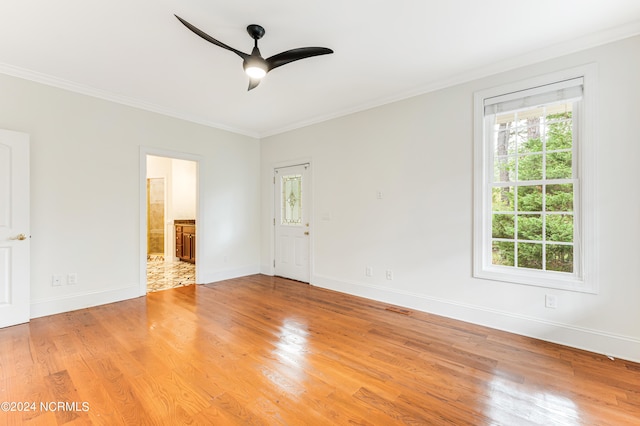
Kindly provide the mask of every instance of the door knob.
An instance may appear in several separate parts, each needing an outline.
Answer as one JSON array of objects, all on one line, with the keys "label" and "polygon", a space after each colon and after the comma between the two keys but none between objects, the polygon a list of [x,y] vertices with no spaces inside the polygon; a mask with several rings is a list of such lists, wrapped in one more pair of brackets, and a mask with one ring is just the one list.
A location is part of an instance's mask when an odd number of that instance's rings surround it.
[{"label": "door knob", "polygon": [[15,237],[9,238],[12,240],[26,240],[27,238],[25,234],[19,234]]}]

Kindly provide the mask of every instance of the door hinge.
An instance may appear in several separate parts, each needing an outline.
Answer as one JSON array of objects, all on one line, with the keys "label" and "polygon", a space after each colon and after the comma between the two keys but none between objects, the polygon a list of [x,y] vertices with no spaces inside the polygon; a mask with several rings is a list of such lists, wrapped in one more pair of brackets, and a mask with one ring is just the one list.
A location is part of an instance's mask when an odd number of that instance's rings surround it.
[{"label": "door hinge", "polygon": [[273,224],[275,227],[276,222],[275,221],[275,217],[273,220]]},{"label": "door hinge", "polygon": [[275,184],[276,180],[275,179],[275,175],[273,178],[273,184]]},{"label": "door hinge", "polygon": [[275,269],[276,264],[275,259],[273,261],[273,266]]}]

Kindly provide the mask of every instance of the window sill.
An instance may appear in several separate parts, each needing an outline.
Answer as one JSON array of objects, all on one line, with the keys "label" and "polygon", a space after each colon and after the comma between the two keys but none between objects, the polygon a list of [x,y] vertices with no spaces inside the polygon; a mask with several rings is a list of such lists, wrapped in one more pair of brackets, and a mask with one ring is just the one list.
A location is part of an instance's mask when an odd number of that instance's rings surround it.
[{"label": "window sill", "polygon": [[474,272],[474,278],[484,279],[526,285],[555,289],[579,292],[593,294],[597,294],[597,288],[592,284],[590,285],[585,279],[574,274],[569,274],[546,271],[526,270],[497,266],[493,265]]}]

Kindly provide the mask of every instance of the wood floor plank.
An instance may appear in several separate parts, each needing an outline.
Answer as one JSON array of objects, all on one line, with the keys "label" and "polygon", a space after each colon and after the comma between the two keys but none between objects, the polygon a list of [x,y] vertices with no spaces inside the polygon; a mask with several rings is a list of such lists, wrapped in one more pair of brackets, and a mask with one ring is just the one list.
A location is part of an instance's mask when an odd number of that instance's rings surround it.
[{"label": "wood floor plank", "polygon": [[[88,415],[79,397],[75,386],[67,371],[64,370],[45,377],[47,388],[50,389],[51,399],[46,407],[50,410],[54,410],[56,418],[57,424],[66,424],[72,422],[80,423],[85,422],[89,419]],[[65,404],[62,410],[60,404]]]},{"label": "wood floor plank", "polygon": [[152,293],[144,297],[34,320],[29,324],[0,329],[0,401],[87,403],[88,410],[67,410],[0,413],[0,424],[93,425],[171,425],[186,424],[245,425],[387,425],[398,424],[443,425],[640,425],[640,365],[433,315],[317,288],[281,278],[256,275],[203,286],[188,286]]},{"label": "wood floor plank", "polygon": [[79,399],[79,401],[88,403],[89,405],[87,413],[91,421],[92,425],[102,425],[106,426],[113,425],[125,425],[126,423],[124,418],[117,409],[118,405],[117,401],[112,399],[110,390],[108,386],[104,386],[101,382],[106,377],[98,376],[83,358],[67,364],[67,370],[76,388]]},{"label": "wood floor plank", "polygon": [[114,408],[124,420],[125,424],[137,424],[142,425],[153,424],[150,420],[150,414],[145,411],[143,405],[134,391],[129,378],[125,377],[117,365],[108,357],[88,361],[89,366],[99,380],[100,385],[104,387],[110,398],[114,403]]}]

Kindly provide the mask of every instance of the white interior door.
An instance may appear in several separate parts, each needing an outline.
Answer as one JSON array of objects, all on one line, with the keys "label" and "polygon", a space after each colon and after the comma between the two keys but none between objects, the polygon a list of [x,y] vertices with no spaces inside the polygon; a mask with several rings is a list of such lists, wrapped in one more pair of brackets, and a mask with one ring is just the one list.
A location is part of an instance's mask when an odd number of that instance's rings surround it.
[{"label": "white interior door", "polygon": [[30,280],[29,261],[30,255],[29,204],[29,138],[27,134],[4,130],[0,130],[0,327],[3,327],[28,322],[30,317]]},{"label": "white interior door", "polygon": [[311,197],[310,193],[309,176],[310,168],[309,164],[306,164],[275,169],[275,259],[274,266],[276,275],[308,283],[310,279],[310,267],[309,262],[310,242],[309,209]]}]

